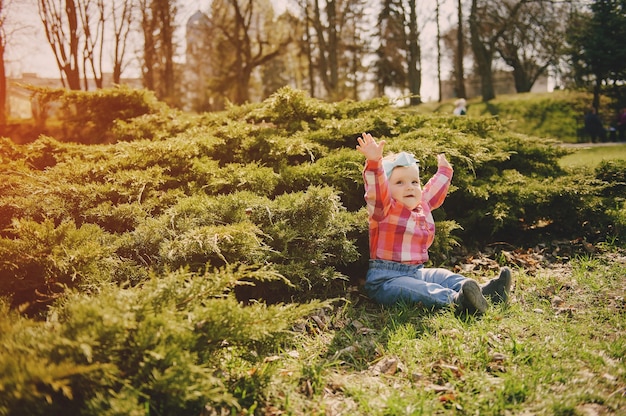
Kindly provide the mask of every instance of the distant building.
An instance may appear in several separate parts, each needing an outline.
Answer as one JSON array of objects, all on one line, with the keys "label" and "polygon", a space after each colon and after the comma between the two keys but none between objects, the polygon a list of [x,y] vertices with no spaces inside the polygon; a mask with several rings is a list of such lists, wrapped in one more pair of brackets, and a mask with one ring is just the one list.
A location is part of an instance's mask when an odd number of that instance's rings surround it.
[{"label": "distant building", "polygon": [[[217,28],[206,14],[198,10],[187,20],[185,36],[186,42],[185,62],[182,66],[182,73],[183,97],[181,105],[183,110],[198,112],[221,110],[225,108],[230,93],[232,89],[230,85],[219,85],[224,76],[226,63],[217,58],[221,50],[229,47],[227,43],[219,40],[223,36],[222,29]],[[261,67],[257,66],[252,71],[249,81],[249,98],[251,102],[260,102],[263,98]],[[248,36],[256,41],[261,30],[265,25],[265,18],[262,14],[248,25]],[[235,18],[233,14],[230,18]],[[234,13],[231,9],[230,13]]]},{"label": "distant building", "polygon": [[186,61],[182,70],[183,86],[183,109],[187,111],[205,111],[211,109],[215,104],[208,95],[208,88],[207,81],[214,72],[210,62],[206,58],[210,46],[208,43],[211,23],[209,18],[205,14],[198,10],[189,18],[186,24],[186,51],[185,55]]},{"label": "distant building", "polygon": [[8,117],[14,119],[29,119],[33,117],[33,112],[31,99],[32,95],[31,91],[23,87],[23,85],[31,85],[39,87],[59,88],[63,87],[60,79],[55,79],[39,78],[37,74],[33,73],[22,73],[21,78],[7,78],[7,103]]}]

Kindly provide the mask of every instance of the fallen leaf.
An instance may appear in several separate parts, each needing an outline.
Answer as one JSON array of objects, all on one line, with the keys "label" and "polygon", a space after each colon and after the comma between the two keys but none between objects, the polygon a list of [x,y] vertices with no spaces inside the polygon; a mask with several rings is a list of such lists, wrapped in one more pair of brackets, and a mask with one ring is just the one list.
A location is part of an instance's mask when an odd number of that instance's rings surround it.
[{"label": "fallen leaf", "polygon": [[378,375],[382,374],[391,375],[395,374],[398,370],[399,366],[399,360],[394,357],[385,357],[373,366],[369,368],[373,375]]}]

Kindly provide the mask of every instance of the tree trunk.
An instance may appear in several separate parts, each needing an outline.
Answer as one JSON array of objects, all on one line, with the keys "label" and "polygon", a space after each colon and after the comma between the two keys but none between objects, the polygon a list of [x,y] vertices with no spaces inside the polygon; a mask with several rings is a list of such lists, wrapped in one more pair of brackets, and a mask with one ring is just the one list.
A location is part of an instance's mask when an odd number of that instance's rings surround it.
[{"label": "tree trunk", "polygon": [[530,92],[533,84],[531,80],[529,80],[527,75],[524,70],[517,69],[516,70],[514,66],[513,73],[516,91],[518,93]]},{"label": "tree trunk", "polygon": [[312,43],[310,31],[311,30],[310,25],[309,6],[308,0],[305,0],[304,8],[305,14],[305,45],[308,67],[309,88],[310,96],[315,98],[315,88],[316,86],[314,72],[314,65],[312,53]]},{"label": "tree trunk", "polygon": [[40,15],[48,42],[52,50],[61,75],[61,80],[64,86],[73,90],[81,90],[80,62],[78,53],[79,43],[79,37],[77,9],[74,0],[65,0],[65,7],[62,9],[53,4],[52,0],[39,0],[38,2]]},{"label": "tree trunk", "polygon": [[457,5],[458,22],[457,33],[457,51],[455,59],[455,72],[456,78],[455,80],[456,96],[460,98],[467,98],[464,80],[464,67],[463,63],[464,55],[464,36],[463,21],[462,0],[458,0]]},{"label": "tree trunk", "polygon": [[421,62],[421,52],[419,42],[419,36],[417,23],[416,0],[409,0],[409,15],[408,58],[408,80],[410,96],[410,105],[419,105],[422,101],[420,96],[421,80],[421,70],[420,66]]},{"label": "tree trunk", "polygon": [[533,85],[536,80],[538,75],[543,73],[547,65],[536,70],[536,76],[532,77],[530,72],[526,70],[523,63],[516,55],[512,55],[512,56],[504,61],[513,68],[513,75],[515,84],[516,92],[519,93],[530,92]]},{"label": "tree trunk", "polygon": [[329,81],[329,96],[333,99],[337,99],[336,95],[338,86],[338,41],[336,7],[336,0],[327,0],[328,33],[328,46],[327,50],[328,56]]},{"label": "tree trunk", "polygon": [[337,31],[336,14],[336,0],[327,0],[325,9],[327,21],[327,26],[324,25],[324,20],[321,15],[321,11],[318,0],[314,1],[314,8],[313,25],[316,32],[318,44],[318,54],[319,58],[318,65],[318,72],[323,85],[329,99],[333,100],[337,98],[338,78],[338,66],[339,40]]},{"label": "tree trunk", "polygon": [[143,60],[142,71],[143,85],[147,90],[155,91],[155,76],[156,48],[154,35],[155,27],[155,19],[151,10],[151,6],[148,4],[148,0],[144,0],[140,6],[142,15],[142,28],[144,40],[143,51]]},{"label": "tree trunk", "polygon": [[144,87],[155,92],[157,97],[171,105],[175,104],[176,99],[175,90],[175,70],[173,61],[175,48],[174,41],[174,24],[176,11],[175,0],[141,0],[139,4],[142,15],[142,29],[144,38],[143,61],[142,71]]},{"label": "tree trunk", "polygon": [[81,80],[79,62],[79,58],[78,49],[79,45],[78,22],[77,10],[74,0],[66,0],[66,5],[65,9],[69,27],[69,53],[70,51],[69,61],[65,65],[63,69],[66,75],[69,88],[73,90],[80,90],[81,88],[80,84]]},{"label": "tree trunk", "polygon": [[173,17],[171,14],[171,9],[170,0],[160,0],[159,9],[159,22],[161,41],[163,65],[161,79],[161,98],[168,102],[172,103],[174,99],[175,80],[173,59],[174,55],[173,24]]},{"label": "tree trunk", "polygon": [[437,101],[440,102],[442,101],[442,85],[441,62],[442,55],[441,46],[441,40],[440,17],[440,2],[441,1],[437,0],[436,7],[436,28],[437,34],[436,32],[437,52],[437,73],[438,93],[438,97]]},{"label": "tree trunk", "polygon": [[596,75],[596,77],[593,90],[593,99],[592,106],[596,109],[596,113],[599,113],[600,101],[601,88],[602,84],[602,79],[601,77]]},{"label": "tree trunk", "polygon": [[[3,31],[1,26],[0,28],[0,126],[5,126],[7,119],[7,83],[5,65],[4,58],[5,44],[5,40],[3,36]],[[2,0],[0,0],[0,16],[2,13]]]},{"label": "tree trunk", "polygon": [[486,102],[496,97],[493,84],[492,63],[492,51],[482,42],[480,37],[477,13],[477,0],[472,0],[471,12],[469,21],[470,27],[471,43],[481,83],[482,102]]},{"label": "tree trunk", "polygon": [[124,63],[126,52],[127,41],[132,24],[132,5],[131,0],[122,0],[121,10],[118,10],[117,3],[113,3],[112,17],[114,41],[113,50],[113,71],[112,78],[114,84],[121,84],[121,77],[124,67]]}]

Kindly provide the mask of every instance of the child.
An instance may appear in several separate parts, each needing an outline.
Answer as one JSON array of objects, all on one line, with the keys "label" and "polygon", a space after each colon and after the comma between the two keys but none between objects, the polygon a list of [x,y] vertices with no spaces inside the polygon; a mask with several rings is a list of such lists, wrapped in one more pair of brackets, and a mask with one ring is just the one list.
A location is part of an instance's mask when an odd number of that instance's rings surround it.
[{"label": "child", "polygon": [[466,115],[467,111],[466,105],[467,103],[465,99],[461,98],[454,102],[455,107],[453,110],[453,114],[456,115]]},{"label": "child", "polygon": [[363,174],[366,192],[365,196],[369,218],[370,258],[365,288],[371,298],[384,305],[392,305],[400,301],[420,303],[428,307],[438,307],[453,304],[458,312],[484,313],[488,307],[487,298],[494,303],[507,302],[511,285],[511,270],[507,267],[502,268],[498,278],[493,279],[481,288],[476,281],[442,268],[426,268],[422,265],[428,260],[428,249],[434,240],[435,226],[431,211],[441,206],[447,194],[453,173],[453,169],[443,154],[437,155],[438,171],[422,189],[420,183],[418,163],[411,154],[403,152],[388,158],[383,158],[384,140],[378,142],[367,132],[358,138],[357,150],[367,158]]}]

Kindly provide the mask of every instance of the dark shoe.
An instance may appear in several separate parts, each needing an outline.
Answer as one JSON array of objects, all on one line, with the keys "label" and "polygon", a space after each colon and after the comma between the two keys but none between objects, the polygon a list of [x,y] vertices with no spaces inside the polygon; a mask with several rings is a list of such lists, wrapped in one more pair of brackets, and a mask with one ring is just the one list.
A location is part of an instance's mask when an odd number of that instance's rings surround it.
[{"label": "dark shoe", "polygon": [[481,292],[481,288],[475,280],[468,279],[463,282],[460,290],[455,300],[458,312],[466,312],[472,314],[476,313],[483,314],[487,309],[488,305],[487,301]]},{"label": "dark shoe", "polygon": [[481,289],[483,296],[495,304],[504,303],[508,302],[512,281],[511,270],[507,267],[503,267],[500,272],[499,277],[491,280],[481,287]]}]

